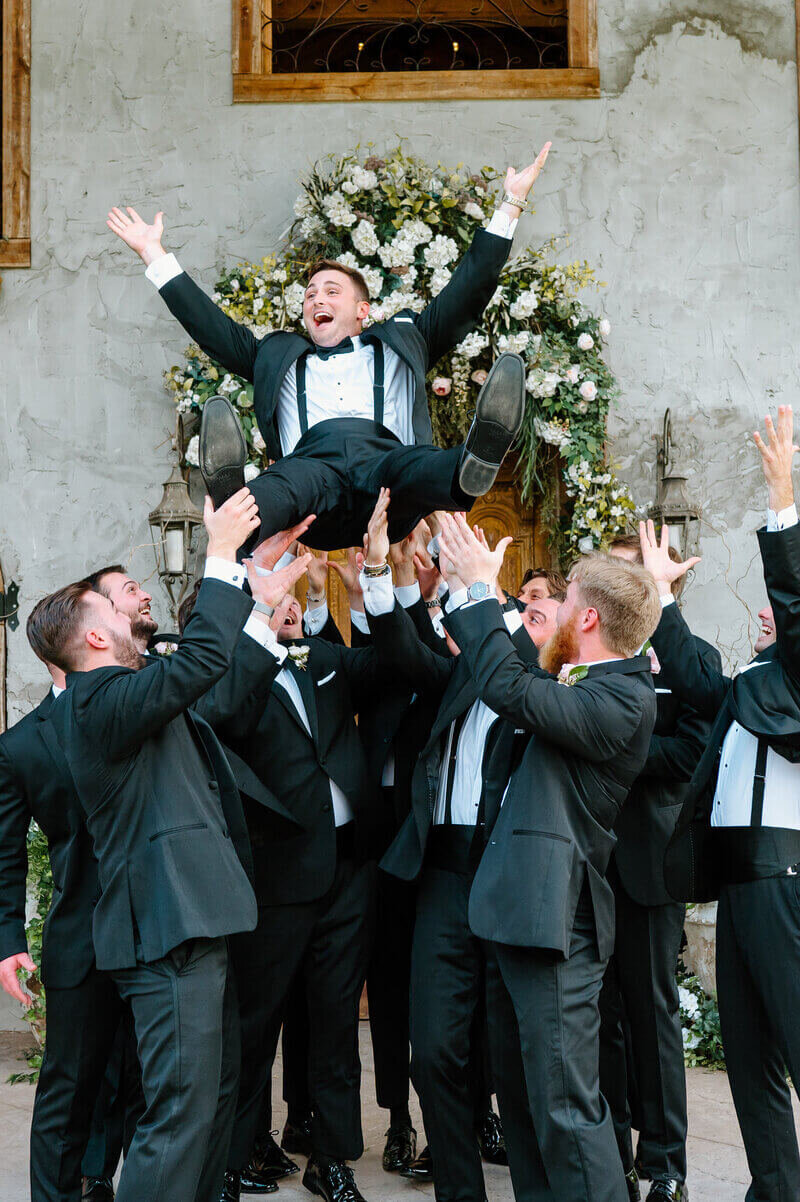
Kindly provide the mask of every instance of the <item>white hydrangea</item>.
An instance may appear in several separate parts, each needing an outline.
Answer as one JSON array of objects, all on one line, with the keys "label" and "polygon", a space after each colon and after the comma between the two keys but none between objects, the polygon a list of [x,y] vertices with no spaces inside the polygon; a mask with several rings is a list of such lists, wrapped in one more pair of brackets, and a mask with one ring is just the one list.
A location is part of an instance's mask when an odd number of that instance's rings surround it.
[{"label": "white hydrangea", "polygon": [[484,218],[484,213],[481,207],[474,201],[471,201],[464,205],[464,213],[469,216],[482,221]]},{"label": "white hydrangea", "polygon": [[447,267],[438,268],[432,273],[429,283],[429,288],[432,296],[437,296],[450,281],[452,273]]},{"label": "white hydrangea", "polygon": [[700,1008],[699,1002],[696,996],[689,990],[680,985],[678,990],[680,1008],[689,1019],[694,1019],[699,1014]]},{"label": "white hydrangea", "polygon": [[433,233],[429,225],[420,218],[415,218],[410,221],[405,223],[401,228],[400,233],[416,245],[427,245],[433,238]]},{"label": "white hydrangea", "polygon": [[356,191],[368,191],[377,187],[378,181],[378,176],[374,171],[364,168],[359,165],[355,165],[351,171],[350,180]]},{"label": "white hydrangea", "polygon": [[489,344],[489,340],[488,336],[477,331],[474,331],[467,335],[455,349],[455,353],[466,359],[472,359],[479,355]]},{"label": "white hydrangea", "polygon": [[552,372],[539,373],[541,372],[533,371],[528,374],[526,381],[526,389],[538,398],[553,397],[562,378],[556,373]]},{"label": "white hydrangea", "polygon": [[415,243],[398,233],[391,241],[379,247],[378,254],[384,267],[390,269],[395,267],[412,265],[416,251]]},{"label": "white hydrangea", "polygon": [[700,1039],[698,1033],[685,1027],[682,1031],[683,1046],[685,1050],[693,1050],[698,1046]]},{"label": "white hydrangea", "polygon": [[582,351],[590,351],[594,346],[594,338],[587,332],[580,334],[577,341],[578,348]]},{"label": "white hydrangea", "polygon": [[351,239],[354,247],[359,254],[369,257],[376,253],[380,244],[379,239],[372,224],[363,218],[352,232]]},{"label": "white hydrangea", "polygon": [[244,466],[244,474],[245,484],[249,483],[261,474],[261,468],[256,464],[248,461]]},{"label": "white hydrangea", "polygon": [[303,217],[307,215],[311,212],[311,203],[307,194],[303,192],[294,200],[293,210],[296,217]]},{"label": "white hydrangea", "polygon": [[341,191],[336,190],[326,196],[322,203],[323,210],[332,224],[338,227],[350,227],[356,223],[357,217],[350,207]]},{"label": "white hydrangea", "polygon": [[568,446],[570,441],[568,429],[556,422],[547,422],[537,416],[534,420],[534,430],[536,434],[542,441],[560,448]]},{"label": "white hydrangea", "polygon": [[190,439],[186,448],[184,457],[187,464],[195,467],[199,467],[199,435],[195,435]]},{"label": "white hydrangea", "polygon": [[296,319],[300,317],[302,313],[305,294],[305,290],[302,284],[296,281],[286,288],[284,294],[284,303],[287,317],[291,319]]},{"label": "white hydrangea", "polygon": [[285,268],[281,267],[275,269],[273,273],[273,281],[280,283],[285,283],[288,278],[288,274]]},{"label": "white hydrangea", "polygon": [[498,349],[502,352],[509,352],[519,354],[523,354],[528,347],[531,337],[529,331],[522,330],[510,335],[500,335],[498,339]]},{"label": "white hydrangea", "polygon": [[381,271],[375,268],[369,267],[361,267],[360,269],[365,281],[370,297],[376,298],[379,297],[383,287],[384,277]]},{"label": "white hydrangea", "polygon": [[528,289],[520,294],[512,304],[509,310],[511,317],[519,320],[523,320],[531,316],[538,306],[538,299],[533,289]]},{"label": "white hydrangea", "polygon": [[361,269],[360,263],[356,256],[351,251],[345,251],[338,255],[337,260],[344,265],[360,271]]},{"label": "white hydrangea", "polygon": [[500,304],[504,297],[504,290],[502,285],[498,285],[488,303],[487,308],[493,308]]},{"label": "white hydrangea", "polygon": [[423,252],[425,261],[429,267],[434,269],[446,266],[458,257],[458,247],[455,241],[446,235],[438,234],[432,239]]},{"label": "white hydrangea", "polygon": [[581,385],[579,391],[580,395],[585,401],[590,402],[596,398],[597,394],[597,387],[594,381],[590,380],[585,380]]},{"label": "white hydrangea", "polygon": [[260,312],[264,305],[264,301],[262,297],[256,297],[253,302],[253,313],[256,314]]},{"label": "white hydrangea", "polygon": [[321,218],[314,212],[304,218],[300,226],[300,231],[303,237],[310,240],[322,236],[325,231],[325,225]]},{"label": "white hydrangea", "polygon": [[401,288],[394,291],[384,298],[381,304],[382,317],[377,317],[377,309],[373,314],[376,320],[388,320],[402,310],[407,309],[417,312],[421,311],[425,304],[424,298],[411,291]]}]

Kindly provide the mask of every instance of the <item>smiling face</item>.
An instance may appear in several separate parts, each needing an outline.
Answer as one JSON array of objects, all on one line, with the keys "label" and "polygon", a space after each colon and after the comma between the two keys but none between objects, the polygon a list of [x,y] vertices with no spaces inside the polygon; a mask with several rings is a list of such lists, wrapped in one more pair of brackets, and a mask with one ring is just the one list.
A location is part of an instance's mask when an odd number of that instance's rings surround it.
[{"label": "smiling face", "polygon": [[108,572],[101,577],[97,586],[101,594],[108,598],[119,612],[127,615],[130,620],[131,632],[134,639],[146,644],[159,627],[151,613],[151,605],[152,597],[135,580],[120,572]]},{"label": "smiling face", "polygon": [[322,347],[335,346],[345,338],[360,334],[370,307],[356,281],[340,270],[326,268],[315,273],[310,279],[306,289],[303,308],[304,323],[313,342]]},{"label": "smiling face", "polygon": [[301,638],[303,637],[302,620],[302,608],[298,600],[293,598],[290,605],[282,626],[277,632],[277,637],[279,641],[284,641]]},{"label": "smiling face", "polygon": [[532,641],[537,648],[541,649],[554,633],[556,628],[556,617],[559,607],[559,602],[553,598],[545,597],[529,603],[522,615],[522,621]]},{"label": "smiling face", "polygon": [[760,624],[760,631],[754,645],[754,649],[757,655],[776,642],[775,621],[772,606],[766,606],[758,612],[758,617]]},{"label": "smiling face", "polygon": [[83,655],[109,652],[116,663],[122,666],[138,669],[144,661],[132,633],[132,623],[129,615],[116,607],[108,597],[90,590],[85,595],[87,610],[85,617]]},{"label": "smiling face", "polygon": [[516,598],[527,605],[533,602],[549,597],[548,585],[546,579],[542,577],[534,577],[526,583],[522,585]]}]

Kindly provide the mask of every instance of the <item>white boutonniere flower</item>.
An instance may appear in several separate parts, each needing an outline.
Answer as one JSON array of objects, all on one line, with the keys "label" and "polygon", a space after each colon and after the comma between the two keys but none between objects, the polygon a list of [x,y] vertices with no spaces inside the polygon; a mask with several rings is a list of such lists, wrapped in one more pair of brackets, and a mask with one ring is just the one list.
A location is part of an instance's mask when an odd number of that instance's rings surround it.
[{"label": "white boutonniere flower", "polygon": [[154,645],[154,652],[160,656],[168,657],[176,651],[178,646],[177,643],[162,641]]},{"label": "white boutonniere flower", "polygon": [[309,645],[297,645],[289,648],[288,652],[289,656],[295,665],[301,670],[306,670],[310,649]]},{"label": "white boutonniere flower", "polygon": [[569,686],[573,686],[588,675],[588,667],[582,664],[576,665],[564,664],[560,670],[558,676],[558,682]]}]

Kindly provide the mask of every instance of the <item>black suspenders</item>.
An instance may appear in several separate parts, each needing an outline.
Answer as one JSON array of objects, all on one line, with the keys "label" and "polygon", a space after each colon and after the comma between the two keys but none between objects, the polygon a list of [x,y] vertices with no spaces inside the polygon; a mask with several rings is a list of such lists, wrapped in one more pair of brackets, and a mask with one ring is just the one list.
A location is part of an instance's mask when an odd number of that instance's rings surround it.
[{"label": "black suspenders", "polygon": [[750,823],[751,827],[762,827],[762,822],[768,747],[768,743],[762,739],[758,739],[758,745],[752,793],[751,819]]},{"label": "black suspenders", "polygon": [[[381,341],[377,339],[370,339],[369,344],[373,347],[374,359],[373,390],[373,417],[375,422],[382,425],[384,420],[384,349]],[[313,351],[307,350],[296,361],[296,379],[297,401],[301,436],[308,432],[308,412],[306,382],[306,360]]]}]

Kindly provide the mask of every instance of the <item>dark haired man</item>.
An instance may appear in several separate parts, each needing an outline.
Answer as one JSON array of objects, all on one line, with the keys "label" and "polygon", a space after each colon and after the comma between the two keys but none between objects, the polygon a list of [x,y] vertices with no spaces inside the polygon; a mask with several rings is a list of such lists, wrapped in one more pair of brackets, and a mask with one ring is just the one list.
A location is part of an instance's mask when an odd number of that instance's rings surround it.
[{"label": "dark haired man", "polygon": [[[521,424],[524,408],[524,365],[519,355],[500,355],[481,391],[472,428],[463,447],[444,450],[433,448],[425,378],[431,367],[474,328],[495,291],[519,214],[527,205],[526,198],[547,157],[549,142],[529,168],[507,171],[503,203],[485,230],[480,229],[448,284],[420,314],[407,309],[364,330],[370,304],[362,276],[329,259],[314,267],[305,292],[303,315],[309,338],[287,330],[274,331],[259,341],[248,328],[233,321],[200,290],[161,245],[162,213],[149,225],[133,210],[112,209],[107,224],[147,264],[147,274],[184,328],[216,362],[253,383],[255,413],[269,453],[277,463],[250,484],[262,514],[261,539],[310,511],[318,515],[307,541],[318,550],[359,544],[381,485],[393,489],[392,542],[400,541],[432,509],[465,508],[490,488]],[[217,504],[243,483],[244,441],[235,413],[225,398],[216,397],[205,403],[200,440],[200,465],[210,494]]]},{"label": "dark haired man", "polygon": [[520,584],[517,599],[526,604],[532,601],[554,596],[565,593],[567,585],[566,579],[560,570],[536,567],[527,569]]}]

